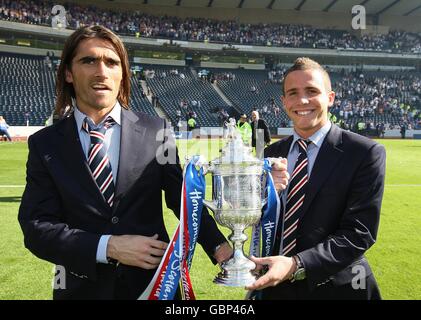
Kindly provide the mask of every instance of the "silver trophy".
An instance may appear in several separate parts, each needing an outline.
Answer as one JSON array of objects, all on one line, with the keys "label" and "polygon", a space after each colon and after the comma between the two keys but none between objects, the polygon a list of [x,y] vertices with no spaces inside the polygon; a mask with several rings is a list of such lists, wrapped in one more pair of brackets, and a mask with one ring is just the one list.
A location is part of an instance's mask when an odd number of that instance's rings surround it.
[{"label": "silver trophy", "polygon": [[204,171],[212,173],[213,187],[213,201],[204,200],[204,204],[213,211],[216,221],[221,225],[229,228],[232,232],[229,238],[233,245],[234,252],[232,257],[221,265],[222,269],[213,282],[228,286],[243,287],[254,282],[256,278],[252,272],[256,267],[255,263],[245,256],[243,250],[244,243],[248,238],[243,231],[248,227],[258,223],[261,217],[261,210],[263,203],[262,188],[263,161],[253,156],[250,147],[245,146],[240,135],[235,128],[235,122],[228,124],[228,142],[221,152],[220,157],[211,161],[209,166]]}]

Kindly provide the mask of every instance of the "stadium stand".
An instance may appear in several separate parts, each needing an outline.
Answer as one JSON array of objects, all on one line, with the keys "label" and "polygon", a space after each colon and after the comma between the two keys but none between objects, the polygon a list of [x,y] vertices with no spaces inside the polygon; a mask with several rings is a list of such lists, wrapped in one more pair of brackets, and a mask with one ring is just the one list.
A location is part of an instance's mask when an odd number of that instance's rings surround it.
[{"label": "stadium stand", "polygon": [[[230,110],[230,115],[248,114],[257,109],[272,129],[289,126],[289,120],[282,108],[280,84],[285,67],[281,66],[273,70],[257,70],[210,68],[211,76],[204,78],[198,76],[199,68],[152,65],[143,65],[142,82],[138,74],[131,78],[132,90],[131,108],[156,116],[158,107],[175,127],[180,120],[186,120],[189,114],[196,113],[198,126],[212,127],[221,125],[220,110]],[[74,29],[83,25],[102,24],[122,35],[194,41],[203,41],[254,45],[302,48],[334,49],[341,48],[370,51],[421,54],[421,34],[394,30],[385,35],[380,34],[355,36],[344,30],[323,29],[300,25],[262,24],[242,24],[235,21],[220,21],[202,18],[184,18],[148,15],[137,11],[125,12],[106,10],[95,7],[66,3],[68,26]],[[390,129],[405,124],[410,128],[421,129],[421,73],[413,71],[402,73],[379,71],[350,72],[346,70],[339,72],[331,70],[333,88],[336,92],[336,100],[331,112],[337,122],[351,130],[360,122],[364,122],[369,128],[381,124]],[[0,113],[4,115],[10,125],[43,125],[53,110],[55,95],[54,91],[56,58],[6,53],[0,53]],[[1,0],[0,5],[0,20],[47,26],[51,25],[50,1],[31,1]],[[225,97],[220,95],[213,85],[217,86]],[[145,83],[150,92],[144,92]]]},{"label": "stadium stand", "polygon": [[[280,84],[269,80],[267,71],[247,70],[234,70],[214,69],[216,82],[223,92],[242,113],[250,116],[252,110],[258,110],[263,118],[265,119],[270,127],[275,127],[279,126],[283,123],[288,124],[288,118],[286,114],[282,109],[280,97],[281,95]],[[230,74],[235,76],[234,77],[223,76]]]},{"label": "stadium stand", "polygon": [[[207,80],[199,78],[195,69],[186,67],[144,66],[145,78],[153,96],[158,98],[158,106],[162,108],[174,126],[178,123],[178,111],[185,120],[189,112],[196,112],[199,126],[211,127],[221,125],[217,110],[230,108],[209,82],[215,81],[225,95],[240,113],[250,114],[252,110],[258,110],[271,127],[287,127],[289,121],[282,108],[280,100],[280,78],[273,78],[272,71],[217,69],[212,69],[212,77]],[[379,123],[383,123],[389,128],[397,127],[404,122],[413,128],[420,128],[421,106],[421,74],[416,72],[411,73],[361,72],[347,74],[331,72],[333,87],[336,93],[336,102],[330,113],[335,115],[337,120],[343,120],[351,129],[360,119],[375,126]],[[32,125],[43,125],[53,110],[55,97],[54,90],[55,85],[54,70],[45,57],[1,53],[0,58],[0,111],[11,125],[26,125],[27,121]],[[132,91],[131,108],[153,115],[158,115],[141,86],[138,78],[131,77]],[[275,71],[278,75],[282,70]]]},{"label": "stadium stand", "polygon": [[379,72],[358,72],[345,75],[331,73],[332,77],[333,88],[336,93],[336,101],[330,112],[339,119],[343,119],[351,129],[360,120],[373,126],[382,123],[386,125],[388,129],[397,127],[404,123],[411,128],[421,128],[420,124],[421,106],[421,74],[416,72],[410,73],[389,73],[377,71]]},{"label": "stadium stand", "polygon": [[[7,120],[10,125],[17,126],[23,126],[28,124],[34,126],[43,126],[48,118],[50,117],[55,105],[55,68],[49,66],[47,57],[4,53],[0,53],[0,112]],[[152,105],[146,97],[142,97],[140,89],[135,78],[131,78],[132,89],[130,105],[133,110],[140,111],[153,115],[158,115]]]},{"label": "stadium stand", "polygon": [[[168,16],[153,16],[138,12],[123,12],[103,9],[93,6],[82,6],[70,3],[66,3],[68,27],[74,29],[84,25],[101,24],[121,35],[136,35],[149,38],[163,38],[190,41],[204,41],[243,44],[248,45],[275,46],[301,48],[331,48],[357,49],[373,51],[421,53],[421,36],[417,33],[393,30],[386,35],[377,34],[373,35],[365,35],[359,38],[345,30],[337,30],[317,29],[309,26],[299,25],[267,24],[241,24],[234,21],[222,21],[200,18],[188,18],[184,19]],[[0,3],[0,20],[12,21],[33,24],[51,26],[51,14],[48,9],[53,6],[48,1],[15,1],[5,0]]]},{"label": "stadium stand", "polygon": [[156,111],[147,97],[146,94],[142,94],[143,90],[140,85],[138,80],[136,77],[132,77],[131,80],[131,93],[130,106],[133,110],[138,111],[139,111],[152,115],[156,116],[158,115]]},{"label": "stadium stand", "polygon": [[9,54],[1,53],[0,58],[0,110],[10,125],[25,125],[28,123],[31,125],[44,125],[45,121],[50,115],[54,107],[54,75],[48,68],[43,57]]},{"label": "stadium stand", "polygon": [[144,66],[147,71],[146,80],[154,96],[158,98],[158,102],[164,110],[174,126],[177,124],[177,110],[181,111],[182,118],[186,119],[189,112],[194,112],[198,115],[196,120],[199,126],[214,127],[220,125],[216,111],[220,108],[227,108],[229,107],[213,88],[209,82],[200,80],[197,75],[196,71],[186,67],[176,67],[154,66]]}]

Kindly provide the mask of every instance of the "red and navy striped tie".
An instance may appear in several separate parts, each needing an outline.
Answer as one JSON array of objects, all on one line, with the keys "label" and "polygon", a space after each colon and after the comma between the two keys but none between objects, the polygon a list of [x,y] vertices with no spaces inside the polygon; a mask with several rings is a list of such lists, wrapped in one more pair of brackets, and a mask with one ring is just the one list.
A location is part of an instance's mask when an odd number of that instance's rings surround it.
[{"label": "red and navy striped tie", "polygon": [[116,122],[109,116],[101,127],[95,128],[91,128],[86,117],[83,126],[84,130],[89,133],[91,142],[88,157],[88,163],[94,178],[100,190],[109,206],[112,207],[114,198],[114,183],[111,165],[106,151],[106,147],[104,143],[105,135],[106,130],[114,125]]},{"label": "red and navy striped tie", "polygon": [[304,201],[306,188],[308,180],[308,165],[307,148],[311,141],[299,139],[297,142],[299,149],[299,155],[296,162],[294,170],[291,176],[288,190],[284,216],[283,239],[283,255],[287,256],[291,256],[295,254],[297,226],[302,215],[302,206]]}]

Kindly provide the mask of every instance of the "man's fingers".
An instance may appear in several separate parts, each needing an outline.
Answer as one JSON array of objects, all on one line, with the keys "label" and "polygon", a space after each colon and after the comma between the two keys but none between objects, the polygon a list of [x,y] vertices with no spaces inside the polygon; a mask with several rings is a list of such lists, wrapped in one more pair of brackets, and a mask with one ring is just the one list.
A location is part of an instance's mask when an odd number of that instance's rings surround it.
[{"label": "man's fingers", "polygon": [[269,261],[265,264],[269,265],[269,271],[256,280],[254,283],[246,287],[247,290],[250,290],[263,289],[268,287],[277,285],[280,281],[275,275],[274,271],[270,266],[273,264],[273,260],[269,257],[264,260]]},{"label": "man's fingers", "polygon": [[168,243],[158,240],[154,240],[150,242],[149,243],[150,247],[155,249],[166,250],[168,246]]},{"label": "man's fingers", "polygon": [[287,184],[289,179],[288,179],[287,175],[282,175],[284,176],[274,176],[273,179],[274,183],[278,183]]},{"label": "man's fingers", "polygon": [[159,249],[166,250],[168,243],[158,240],[158,234],[155,234],[151,237],[149,237],[149,241],[147,243],[153,248]]},{"label": "man's fingers", "polygon": [[152,255],[158,257],[162,257],[164,255],[165,251],[166,250],[162,249],[151,248],[150,253]]},{"label": "man's fingers", "polygon": [[286,179],[288,181],[290,178],[290,173],[289,175],[288,171],[282,171],[281,174],[282,179]]},{"label": "man's fingers", "polygon": [[151,269],[155,269],[160,264],[152,264],[147,262],[143,260],[143,261],[140,262],[138,266],[141,268],[150,270]]},{"label": "man's fingers", "polygon": [[283,179],[288,180],[290,177],[289,173],[285,170],[279,171],[281,170],[274,170],[276,171],[272,171],[272,176],[274,180],[281,179]]},{"label": "man's fingers", "polygon": [[264,268],[264,266],[260,264],[256,264],[256,268],[252,271],[259,272]]},{"label": "man's fingers", "polygon": [[285,158],[271,158],[272,164],[272,175],[274,182],[276,188],[278,192],[286,189],[287,185],[288,185],[289,175],[287,171],[287,159]]},{"label": "man's fingers", "polygon": [[276,170],[272,171],[272,175],[275,186],[278,191],[280,191],[285,190],[288,184],[289,178],[289,174],[286,170],[278,171],[274,171]]},{"label": "man's fingers", "polygon": [[252,284],[248,286],[246,286],[246,289],[249,290],[263,289],[270,286],[270,279],[268,275],[267,274],[262,276]]},{"label": "man's fingers", "polygon": [[260,257],[250,256],[250,260],[251,260],[257,264],[258,265],[267,265],[271,263],[271,261],[270,257]]},{"label": "man's fingers", "polygon": [[154,266],[158,266],[161,260],[161,257],[155,257],[150,255],[146,255],[143,260],[143,262],[145,262],[149,264]]},{"label": "man's fingers", "polygon": [[[270,286],[269,280],[272,278],[270,274],[265,274],[258,279],[251,285],[246,287],[246,289],[251,290],[259,289],[264,288]],[[251,260],[256,263],[257,267],[256,266],[256,270],[260,270],[264,268],[265,266],[269,266],[269,267],[273,264],[273,260],[272,257],[259,257],[259,258],[252,256],[250,256],[250,260]]]},{"label": "man's fingers", "polygon": [[285,158],[272,158],[271,157],[272,165],[273,170],[286,170],[287,168],[287,159]]}]

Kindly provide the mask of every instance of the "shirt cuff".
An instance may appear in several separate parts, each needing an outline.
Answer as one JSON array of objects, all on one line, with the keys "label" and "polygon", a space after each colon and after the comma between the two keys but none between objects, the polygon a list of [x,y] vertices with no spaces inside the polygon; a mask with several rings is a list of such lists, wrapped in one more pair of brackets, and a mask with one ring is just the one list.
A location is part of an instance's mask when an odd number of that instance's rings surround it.
[{"label": "shirt cuff", "polygon": [[97,249],[96,258],[97,263],[102,263],[107,264],[109,263],[107,257],[107,247],[109,239],[112,236],[110,235],[102,235],[99,241]]}]

